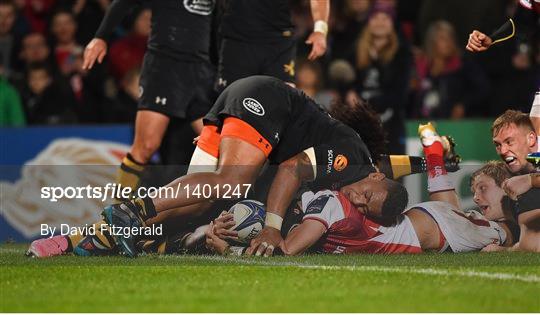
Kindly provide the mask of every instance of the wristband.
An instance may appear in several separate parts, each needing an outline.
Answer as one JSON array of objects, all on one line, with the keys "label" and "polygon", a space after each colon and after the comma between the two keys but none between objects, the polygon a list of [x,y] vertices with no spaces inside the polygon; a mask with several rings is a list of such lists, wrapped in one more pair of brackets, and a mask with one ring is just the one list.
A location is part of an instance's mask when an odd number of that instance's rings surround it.
[{"label": "wristband", "polygon": [[325,35],[326,36],[328,32],[328,23],[322,20],[316,20],[314,24],[314,32],[319,32]]},{"label": "wristband", "polygon": [[276,229],[280,231],[283,222],[283,218],[278,215],[274,213],[266,212],[265,225],[267,227],[271,227]]}]

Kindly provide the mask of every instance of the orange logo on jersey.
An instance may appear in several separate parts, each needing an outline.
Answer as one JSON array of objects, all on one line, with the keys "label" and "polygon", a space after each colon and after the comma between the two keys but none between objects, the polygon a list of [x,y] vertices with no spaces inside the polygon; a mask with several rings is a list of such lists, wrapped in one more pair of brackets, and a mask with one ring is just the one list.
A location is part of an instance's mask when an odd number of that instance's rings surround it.
[{"label": "orange logo on jersey", "polygon": [[284,72],[288,73],[290,76],[294,77],[295,73],[295,61],[293,60],[291,60],[289,64],[284,64]]},{"label": "orange logo on jersey", "polygon": [[336,171],[341,171],[347,167],[348,163],[348,162],[347,158],[343,155],[338,155],[335,159],[333,166]]}]

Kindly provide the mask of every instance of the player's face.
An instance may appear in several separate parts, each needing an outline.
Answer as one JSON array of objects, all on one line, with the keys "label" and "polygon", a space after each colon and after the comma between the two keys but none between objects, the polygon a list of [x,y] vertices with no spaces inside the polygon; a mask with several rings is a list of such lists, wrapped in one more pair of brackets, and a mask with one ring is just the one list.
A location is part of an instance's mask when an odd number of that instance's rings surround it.
[{"label": "player's face", "polygon": [[526,128],[516,126],[515,124],[509,124],[508,126],[504,127],[492,138],[497,152],[501,159],[506,162],[507,165],[512,173],[518,173],[531,165],[526,160],[527,154],[534,151],[535,147],[536,135],[531,131]]},{"label": "player's face", "polygon": [[369,176],[359,181],[341,188],[340,192],[347,197],[360,212],[366,215],[377,217],[382,217],[382,207],[387,195],[387,187],[384,174],[380,173],[371,173]]},{"label": "player's face", "polygon": [[504,217],[501,201],[505,194],[503,189],[497,185],[494,179],[484,174],[479,174],[474,180],[472,184],[473,197],[474,201],[481,210],[484,216],[489,220],[496,220]]}]

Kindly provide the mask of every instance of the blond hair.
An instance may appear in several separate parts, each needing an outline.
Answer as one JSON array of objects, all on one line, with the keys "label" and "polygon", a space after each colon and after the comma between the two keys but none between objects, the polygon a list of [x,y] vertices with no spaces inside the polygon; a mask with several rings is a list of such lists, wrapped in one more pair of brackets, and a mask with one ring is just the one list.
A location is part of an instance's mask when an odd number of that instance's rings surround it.
[{"label": "blond hair", "polygon": [[[373,36],[370,31],[367,25],[362,32],[357,42],[356,51],[356,65],[358,69],[364,69],[371,65],[372,62],[369,50],[373,43]],[[378,52],[379,60],[385,65],[392,61],[398,50],[399,46],[399,42],[398,37],[394,29],[388,36],[388,41],[386,45]]]}]

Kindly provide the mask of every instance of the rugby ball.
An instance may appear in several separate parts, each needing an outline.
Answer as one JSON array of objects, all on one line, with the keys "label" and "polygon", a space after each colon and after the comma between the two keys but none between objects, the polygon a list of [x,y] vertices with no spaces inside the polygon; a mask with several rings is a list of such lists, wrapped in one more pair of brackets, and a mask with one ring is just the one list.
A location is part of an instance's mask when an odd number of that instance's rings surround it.
[{"label": "rugby ball", "polygon": [[238,242],[245,244],[249,244],[251,240],[259,234],[264,226],[265,216],[266,211],[264,204],[254,200],[245,200],[237,203],[230,208],[228,212],[233,214],[235,225],[229,229],[238,232]]}]

